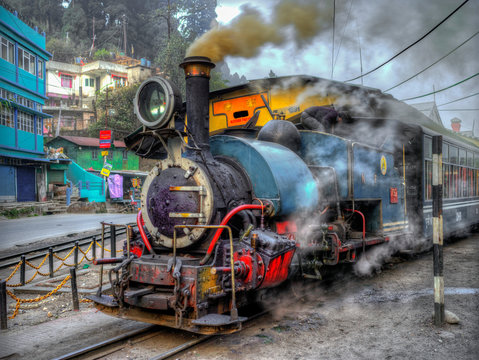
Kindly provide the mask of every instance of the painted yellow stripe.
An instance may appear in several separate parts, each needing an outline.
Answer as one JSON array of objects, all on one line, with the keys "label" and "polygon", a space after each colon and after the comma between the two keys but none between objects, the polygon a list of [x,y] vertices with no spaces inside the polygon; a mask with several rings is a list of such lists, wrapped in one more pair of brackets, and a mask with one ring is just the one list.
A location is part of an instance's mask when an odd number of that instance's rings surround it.
[{"label": "painted yellow stripe", "polygon": [[388,226],[399,225],[408,224],[408,221],[400,221],[398,222],[384,223],[383,226]]},{"label": "painted yellow stripe", "polygon": [[384,229],[384,232],[389,232],[397,230],[401,230],[405,228],[405,226],[397,226],[399,227],[387,228],[389,229]]}]

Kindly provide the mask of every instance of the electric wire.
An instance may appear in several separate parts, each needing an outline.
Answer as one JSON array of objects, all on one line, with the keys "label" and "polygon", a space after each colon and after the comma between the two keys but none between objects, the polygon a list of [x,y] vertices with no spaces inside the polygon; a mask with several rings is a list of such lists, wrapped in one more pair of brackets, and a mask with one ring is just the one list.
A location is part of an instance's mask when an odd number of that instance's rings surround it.
[{"label": "electric wire", "polygon": [[341,48],[342,42],[344,38],[345,33],[349,24],[349,21],[354,0],[351,0],[349,8],[346,22],[346,26],[344,27],[343,32],[341,36],[340,41],[334,62],[333,68],[333,72],[334,72],[334,68],[337,62]]},{"label": "electric wire", "polygon": [[479,92],[472,94],[461,98],[450,101],[449,102],[438,105],[437,106],[437,107],[446,105],[463,100],[471,97],[479,95]]},{"label": "electric wire", "polygon": [[444,111],[479,111],[479,107],[478,109],[439,109],[437,110],[441,112]]},{"label": "electric wire", "polygon": [[427,67],[405,80],[392,87],[385,90],[383,91],[385,92],[389,91],[403,84],[424,72],[445,58],[451,54],[463,45],[473,38],[478,34],[479,34],[479,31],[478,31],[470,37],[455,48],[445,55]]},{"label": "electric wire", "polygon": [[353,81],[368,75],[382,67],[415,45],[432,33],[434,31],[454,14],[463,6],[470,0],[466,0],[460,5],[452,12],[445,18],[425,34],[417,40],[396,54],[392,57],[373,69],[352,79],[346,80],[343,82],[348,82]]},{"label": "electric wire", "polygon": [[435,94],[446,90],[456,86],[469,80],[479,75],[479,73],[477,73],[465,79],[447,87],[442,89],[438,90],[422,95],[404,99],[403,99],[399,101],[406,101],[420,98]]}]

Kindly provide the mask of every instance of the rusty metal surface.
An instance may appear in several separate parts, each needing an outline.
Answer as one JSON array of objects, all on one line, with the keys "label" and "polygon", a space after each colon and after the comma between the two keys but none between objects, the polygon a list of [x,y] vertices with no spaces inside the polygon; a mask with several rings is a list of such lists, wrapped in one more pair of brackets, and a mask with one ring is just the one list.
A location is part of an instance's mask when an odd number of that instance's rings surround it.
[{"label": "rusty metal surface", "polygon": [[243,322],[247,320],[247,317],[239,317],[236,319],[231,319],[230,315],[213,314],[209,314],[205,316],[204,316],[199,319],[195,320],[192,321],[192,324],[203,326],[221,326],[228,325],[240,322]]},{"label": "rusty metal surface", "polygon": [[85,298],[92,300],[97,304],[105,306],[110,308],[114,308],[119,306],[118,302],[112,297],[111,296],[103,295],[97,296],[99,295],[90,295]]}]

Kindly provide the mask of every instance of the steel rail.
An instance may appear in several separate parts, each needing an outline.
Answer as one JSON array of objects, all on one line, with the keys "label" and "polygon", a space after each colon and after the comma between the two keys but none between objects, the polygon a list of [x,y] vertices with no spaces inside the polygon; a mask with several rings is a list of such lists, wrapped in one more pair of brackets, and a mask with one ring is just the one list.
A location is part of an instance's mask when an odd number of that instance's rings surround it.
[{"label": "steel rail", "polygon": [[110,339],[94,344],[78,350],[72,352],[61,356],[52,360],[65,360],[74,358],[102,348],[116,343],[123,340],[126,340],[132,337],[137,336],[149,331],[153,330],[157,325],[150,325],[152,326],[147,326],[141,329],[133,330],[124,334],[119,335]]},{"label": "steel rail", "polygon": [[[214,337],[219,336],[213,334],[211,335],[202,335],[202,337],[187,342],[169,350],[162,353],[149,359],[150,360],[165,360],[171,357],[191,348],[194,346],[206,341]],[[245,323],[247,323],[272,311],[274,309],[264,310],[256,314],[249,316]],[[225,335],[228,336],[230,335]]]},{"label": "steel rail", "polygon": [[[157,325],[150,325],[141,329],[137,329],[97,343],[55,358],[52,360],[66,360],[80,357],[101,349],[143,334],[150,332],[157,328],[163,329],[162,327]],[[163,352],[149,359],[152,360],[164,360],[193,347],[218,335],[202,335],[198,334],[198,338],[186,342]],[[245,322],[245,324],[271,311],[271,310],[264,310],[256,314],[251,315]],[[110,350],[108,354],[112,354],[123,349],[122,345],[118,344],[118,348]],[[141,344],[141,339],[137,343],[137,344]],[[159,334],[155,336],[162,336]],[[100,357],[105,355],[103,353]]]}]

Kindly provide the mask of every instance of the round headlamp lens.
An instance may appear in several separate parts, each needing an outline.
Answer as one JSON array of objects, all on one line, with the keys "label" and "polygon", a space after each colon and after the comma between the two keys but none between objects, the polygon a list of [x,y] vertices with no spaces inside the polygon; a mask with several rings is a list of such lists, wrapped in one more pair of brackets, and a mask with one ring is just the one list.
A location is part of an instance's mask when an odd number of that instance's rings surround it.
[{"label": "round headlamp lens", "polygon": [[166,95],[163,88],[157,83],[151,82],[145,86],[142,90],[140,94],[140,99],[139,110],[142,117],[146,120],[150,122],[155,122],[162,118],[166,111]]}]

